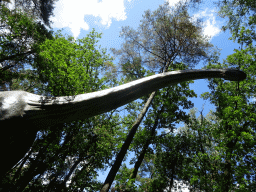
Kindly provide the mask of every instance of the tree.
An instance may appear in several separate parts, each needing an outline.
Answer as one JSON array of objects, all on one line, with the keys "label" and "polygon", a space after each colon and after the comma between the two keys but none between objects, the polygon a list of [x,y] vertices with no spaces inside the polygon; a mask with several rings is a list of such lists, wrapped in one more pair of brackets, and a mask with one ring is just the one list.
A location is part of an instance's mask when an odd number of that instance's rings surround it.
[{"label": "tree", "polygon": [[[17,85],[25,79],[29,79],[35,81],[34,75],[35,77],[34,71],[24,69],[26,65],[32,64],[35,56],[38,52],[38,45],[46,39],[52,39],[52,32],[47,30],[42,24],[35,22],[33,18],[28,17],[28,14],[24,13],[14,10],[10,11],[5,5],[1,5],[0,18],[0,22],[2,33],[0,37],[0,43],[1,47],[0,52],[0,64],[1,62],[0,71],[0,86],[1,90],[11,90],[17,88],[21,88]],[[26,90],[30,90],[36,83],[32,83],[22,88]]]},{"label": "tree", "polygon": [[[186,67],[188,65],[192,66],[196,62],[204,58],[208,58],[208,50],[211,46],[201,34],[201,29],[199,23],[194,24],[189,21],[189,17],[187,13],[187,4],[180,4],[170,15],[168,3],[166,3],[152,14],[149,10],[145,14],[144,19],[140,27],[139,32],[136,32],[128,27],[123,28],[121,35],[125,38],[126,42],[121,50],[117,51],[113,49],[114,54],[121,55],[120,61],[132,69],[134,69],[129,63],[140,66],[142,63],[146,64],[150,67],[151,71],[148,71],[148,75],[155,72],[156,68],[160,72],[165,72],[169,70],[182,69],[178,67],[186,68],[178,62],[180,60],[184,62]],[[105,181],[105,183],[101,191],[107,191],[110,187],[125,155],[141,122],[157,92],[153,92],[150,96],[140,114],[131,129],[121,150],[116,158],[116,160],[109,173]],[[129,78],[133,78],[143,75],[138,73],[135,69],[131,71],[125,71],[125,75]],[[139,72],[145,73],[144,68],[139,68]],[[145,54],[143,59],[141,54],[142,50]]]},{"label": "tree", "polygon": [[[219,0],[218,5],[220,8],[219,12],[218,12],[221,17],[228,17],[228,23],[224,26],[222,28],[225,32],[228,28],[232,34],[232,38],[235,42],[236,38],[238,43],[243,42],[247,44],[248,46],[252,41],[252,37],[255,41],[255,34],[254,29],[256,17],[255,13],[256,9],[256,5],[255,1],[251,0],[229,0],[227,1]],[[243,30],[242,29],[242,26],[247,28],[251,31],[247,34],[245,33],[242,38],[240,34],[239,36],[239,31]]]},{"label": "tree", "polygon": [[[223,118],[221,125],[225,130],[223,134],[225,138],[221,146],[225,146],[224,151],[220,156],[226,160],[225,169],[229,172],[224,177],[226,180],[225,189],[232,188],[232,181],[236,181],[239,185],[240,190],[251,190],[255,189],[255,130],[255,109],[254,104],[249,101],[250,97],[255,96],[255,47],[252,43],[256,41],[255,30],[255,14],[251,15],[255,10],[256,5],[254,1],[247,0],[245,1],[235,1],[223,2],[220,12],[221,16],[229,18],[229,22],[223,29],[230,29],[233,41],[237,41],[240,45],[240,50],[235,49],[233,54],[228,56],[223,65],[226,66],[235,66],[247,73],[247,81],[241,82],[236,84],[212,80],[209,86],[211,90],[211,96],[208,92],[203,95],[204,98],[209,98],[217,107],[215,115]],[[213,67],[210,63],[208,67]],[[221,67],[219,63],[216,67]],[[239,18],[236,20],[233,18]],[[237,155],[233,155],[234,152]]]},{"label": "tree", "polygon": [[[207,138],[206,142],[196,141],[201,144],[204,151],[200,149],[200,144],[197,154],[197,158],[192,159],[196,169],[193,170],[193,166],[183,170],[190,170],[184,175],[193,175],[190,184],[205,190],[216,191],[253,191],[255,188],[255,149],[256,145],[255,136],[255,104],[250,101],[251,97],[255,95],[255,47],[253,43],[255,40],[255,15],[246,18],[245,16],[255,11],[255,3],[248,1],[223,1],[220,13],[223,17],[227,16],[230,22],[222,29],[230,29],[233,41],[237,41],[240,45],[240,50],[235,49],[233,54],[229,55],[225,61],[221,64],[217,60],[213,60],[205,67],[210,68],[236,67],[244,71],[247,75],[247,80],[242,82],[232,83],[215,79],[210,81],[209,87],[211,92],[204,93],[201,97],[205,99],[209,99],[211,103],[216,106],[216,111],[212,113],[210,118],[215,120],[211,123],[203,118],[199,121],[194,120],[190,122],[190,127],[198,132],[198,139],[203,139]],[[205,148],[208,143],[211,150]],[[205,130],[207,127],[207,133]]]},{"label": "tree", "polygon": [[[249,70],[254,67],[255,63],[252,59],[256,49],[251,45],[244,50],[238,51],[228,57],[226,63],[221,66],[220,64],[215,67],[220,67],[230,65],[237,65],[248,74],[247,81],[236,83],[230,83],[216,80],[210,81],[209,89],[210,87],[212,93],[206,93],[201,96],[205,99],[210,99],[213,104],[217,107],[216,111],[214,115],[221,119],[220,127],[214,131],[215,138],[220,134],[224,136],[219,145],[222,150],[221,157],[226,163],[221,168],[225,170],[223,175],[223,181],[225,181],[222,186],[224,191],[228,191],[234,187],[234,182],[237,182],[240,186],[240,190],[249,190],[255,188],[255,183],[250,181],[255,180],[253,174],[255,173],[254,164],[255,164],[254,160],[255,156],[254,151],[256,142],[254,138],[255,136],[255,131],[254,127],[255,123],[255,105],[249,102],[250,97],[255,94],[252,88],[255,84],[255,70]],[[210,63],[208,67],[214,67]],[[243,179],[246,174],[246,180]],[[251,65],[247,65],[249,61]],[[253,54],[250,54],[252,50]],[[245,59],[249,57],[250,59]]]},{"label": "tree", "polygon": [[[224,138],[221,135],[218,139],[214,133],[215,129],[218,129],[221,120],[213,115],[212,111],[209,112],[206,117],[203,117],[202,112],[198,118],[196,118],[196,110],[190,110],[190,116],[189,120],[185,125],[185,126],[179,129],[177,134],[182,136],[182,138],[186,138],[189,142],[189,146],[188,150],[181,154],[186,162],[182,162],[183,165],[178,173],[178,178],[190,182],[190,190],[199,189],[205,191],[213,191],[218,190],[218,186],[220,186],[223,181],[218,172],[222,168],[220,168],[222,163],[219,156],[220,150],[217,149],[218,142]],[[164,163],[162,166],[166,170]]]},{"label": "tree", "polygon": [[[50,27],[50,16],[53,16],[54,3],[59,0],[36,0],[38,1],[32,0],[15,0],[14,3],[14,9],[20,9],[24,12],[28,13],[30,16],[35,17],[38,19],[42,20],[46,26]],[[5,3],[3,2],[12,3],[8,0],[6,0],[2,2]],[[1,5],[2,1],[0,1],[0,3]]]}]

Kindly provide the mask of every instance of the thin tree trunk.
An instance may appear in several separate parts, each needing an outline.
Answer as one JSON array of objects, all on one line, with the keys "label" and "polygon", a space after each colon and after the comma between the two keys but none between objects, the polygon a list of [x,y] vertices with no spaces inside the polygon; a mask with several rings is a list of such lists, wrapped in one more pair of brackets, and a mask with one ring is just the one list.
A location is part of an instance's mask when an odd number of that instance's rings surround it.
[{"label": "thin tree trunk", "polygon": [[108,175],[100,192],[107,192],[110,188],[120,167],[124,157],[130,145],[137,130],[150,105],[156,93],[157,92],[153,92],[148,99],[143,109],[139,115],[137,119],[129,133],[121,149],[116,158],[115,162],[110,171]]},{"label": "thin tree trunk", "polygon": [[[120,167],[125,155],[126,154],[129,147],[137,130],[149,107],[156,93],[156,91],[154,92],[152,92],[145,105],[138,117],[136,121],[133,125],[121,149],[116,158],[115,162],[110,171],[108,175],[100,192],[108,192],[111,186]],[[170,60],[165,66],[163,72],[167,72],[168,70],[169,65],[171,64]]]},{"label": "thin tree trunk", "polygon": [[143,160],[146,153],[151,140],[152,140],[156,129],[158,124],[158,116],[155,120],[155,122],[151,130],[149,139],[147,139],[146,143],[144,145],[141,153],[138,158],[138,159],[135,164],[134,168],[133,173],[130,179],[135,179],[137,175],[138,171],[139,168]]}]

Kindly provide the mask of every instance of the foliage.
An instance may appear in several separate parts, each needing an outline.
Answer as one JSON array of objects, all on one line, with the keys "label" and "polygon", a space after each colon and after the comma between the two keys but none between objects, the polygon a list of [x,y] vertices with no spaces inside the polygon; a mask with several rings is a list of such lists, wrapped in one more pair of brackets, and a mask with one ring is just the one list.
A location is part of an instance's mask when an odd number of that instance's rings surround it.
[{"label": "foliage", "polygon": [[[122,45],[121,50],[111,49],[115,55],[120,57],[120,64],[123,65],[127,63],[135,63],[140,62],[142,66],[147,66],[153,72],[163,71],[169,67],[176,68],[174,60],[177,63],[183,63],[187,66],[192,67],[201,60],[205,60],[211,58],[212,45],[208,42],[208,38],[203,36],[202,31],[202,23],[198,20],[192,23],[190,17],[187,12],[188,8],[186,4],[178,4],[176,8],[171,8],[168,3],[163,4],[156,11],[152,12],[149,10],[145,11],[143,18],[139,27],[136,31],[128,26],[122,28],[121,37],[123,37],[126,42]],[[125,73],[129,73],[126,70]]]},{"label": "foliage", "polygon": [[[46,26],[47,25],[49,28],[50,26],[51,21],[49,20],[50,16],[53,16],[53,10],[54,6],[53,5],[57,0],[42,0],[38,1],[30,0],[15,0],[15,2],[13,2],[14,6],[14,9],[18,9],[23,11],[23,12],[27,13],[31,16],[38,19],[42,20]],[[11,3],[10,0],[3,0],[6,2]],[[2,5],[7,4],[5,3],[0,1],[0,5],[2,2]]]},{"label": "foliage", "polygon": [[[224,182],[223,185],[224,189],[232,188],[235,181],[239,184],[239,191],[248,190],[246,191],[255,190],[255,148],[256,144],[255,137],[255,104],[250,101],[253,95],[255,97],[255,53],[256,49],[255,44],[255,14],[249,17],[245,17],[246,14],[250,14],[255,11],[255,2],[249,0],[247,1],[233,1],[230,3],[226,3],[222,10],[222,16],[226,16],[229,18],[229,22],[226,28],[232,32],[232,39],[240,44],[240,50],[235,49],[233,54],[228,56],[226,60],[224,61],[223,66],[227,67],[228,66],[237,67],[245,72],[247,75],[246,81],[235,83],[229,83],[218,80],[211,81],[209,86],[211,90],[211,94],[207,93],[201,96],[205,99],[210,99],[213,104],[217,106],[216,112],[214,113],[218,118],[222,119],[220,125],[222,128],[215,132],[216,136],[221,134],[223,137],[218,147],[220,151],[221,148],[220,158],[224,160],[225,164],[220,167],[225,170],[223,177],[228,182]],[[240,17],[237,21],[233,21],[233,19],[238,17]],[[212,63],[210,63],[208,67],[212,67]],[[220,64],[215,66],[217,67],[221,66]]]},{"label": "foliage", "polygon": [[[39,46],[40,52],[36,59],[36,61],[33,66],[36,68],[40,78],[44,82],[48,82],[48,88],[45,92],[51,92],[53,96],[68,95],[75,95],[80,94],[86,92],[92,92],[97,90],[106,88],[105,86],[99,87],[107,78],[98,79],[99,73],[105,69],[104,62],[108,61],[107,56],[104,56],[105,52],[103,49],[102,53],[95,48],[97,42],[96,38],[101,38],[100,34],[98,34],[93,30],[88,36],[82,39],[75,41],[72,37],[64,38],[59,31],[52,40],[49,39]],[[88,87],[83,86],[87,85]]]},{"label": "foliage", "polygon": [[[256,17],[255,13],[256,9],[256,4],[254,0],[229,0],[227,1],[219,0],[218,5],[220,7],[219,14],[222,17],[228,17],[228,23],[222,28],[224,31],[228,29],[231,31],[232,35],[233,36],[229,39],[233,39],[233,41],[237,40],[238,43],[245,43],[248,45],[253,42],[252,41],[252,37],[255,41],[255,34],[254,29],[256,21]],[[244,36],[239,35],[243,30],[245,30],[247,34],[242,35]]]},{"label": "foliage", "polygon": [[[1,26],[0,45],[1,46],[0,53],[0,61],[1,65],[0,72],[0,88],[4,90],[20,88],[19,84],[26,79],[35,81],[35,76],[34,71],[29,70],[25,70],[25,66],[33,63],[35,54],[39,53],[38,52],[38,45],[48,38],[51,39],[52,37],[52,32],[47,30],[42,24],[35,22],[33,18],[29,17],[27,13],[23,13],[17,10],[10,10],[5,6],[1,4],[0,11],[0,22]],[[28,90],[36,84],[35,82],[28,84],[27,88],[24,84],[23,89]]]},{"label": "foliage", "polygon": [[[121,167],[120,166],[119,172],[116,176],[116,183],[115,188],[112,188],[111,191],[132,191],[130,192],[135,191],[133,192],[137,191],[137,187],[133,185],[133,181],[132,180],[128,180],[127,182],[127,178],[129,178],[132,173],[132,169],[128,169],[124,163]],[[126,183],[125,184],[125,185],[122,184]]]}]

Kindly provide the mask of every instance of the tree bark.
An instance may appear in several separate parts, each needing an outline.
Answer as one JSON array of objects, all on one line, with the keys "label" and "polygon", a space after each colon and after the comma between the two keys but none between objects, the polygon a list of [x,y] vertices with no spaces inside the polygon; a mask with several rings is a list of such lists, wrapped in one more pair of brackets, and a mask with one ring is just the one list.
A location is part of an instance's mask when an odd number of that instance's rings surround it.
[{"label": "tree bark", "polygon": [[[135,164],[134,168],[133,173],[130,179],[135,179],[137,175],[138,171],[139,168],[143,160],[146,153],[151,140],[153,139],[155,131],[157,127],[158,123],[158,116],[155,120],[155,122],[152,129],[151,130],[149,139],[147,139],[146,143],[144,145],[141,153],[138,158],[138,159]],[[161,113],[161,110],[160,111]]]},{"label": "tree bark", "polygon": [[109,191],[110,188],[120,167],[124,157],[127,152],[128,149],[139,126],[149,107],[156,93],[157,92],[153,92],[148,99],[143,109],[139,115],[137,119],[129,133],[121,149],[116,158],[115,162],[110,171],[108,175],[100,192],[105,192]]}]

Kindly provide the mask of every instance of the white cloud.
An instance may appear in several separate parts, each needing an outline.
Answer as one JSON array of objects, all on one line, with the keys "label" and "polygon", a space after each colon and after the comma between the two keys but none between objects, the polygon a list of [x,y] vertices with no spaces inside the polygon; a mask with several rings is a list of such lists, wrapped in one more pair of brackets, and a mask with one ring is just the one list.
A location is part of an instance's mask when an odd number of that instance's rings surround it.
[{"label": "white cloud", "polygon": [[11,10],[15,9],[14,8],[14,0],[11,0],[10,3],[7,4],[7,7]]},{"label": "white cloud", "polygon": [[[193,15],[192,20],[196,20],[198,18],[203,18],[207,20],[204,23],[205,25],[203,29],[203,35],[207,36],[211,39],[215,36],[217,36],[221,31],[221,24],[218,20],[218,22],[216,22],[216,14],[214,8],[213,10],[209,10],[207,7],[205,10],[197,13]],[[165,0],[170,3],[169,4],[170,6],[174,6],[179,2],[185,2],[185,0]]]},{"label": "white cloud", "polygon": [[174,7],[177,3],[181,1],[182,2],[186,1],[184,0],[166,0],[169,4],[169,5]]},{"label": "white cloud", "polygon": [[205,10],[197,13],[192,17],[192,20],[195,20],[197,18],[204,18],[207,20],[204,22],[204,26],[205,25],[203,30],[203,34],[208,36],[212,39],[213,37],[218,35],[221,31],[221,24],[220,22],[216,22],[216,15],[214,10],[209,10],[207,7]]},{"label": "white cloud", "polygon": [[86,16],[100,17],[101,21],[101,24],[108,27],[112,24],[112,19],[116,19],[117,21],[124,20],[127,18],[125,10],[124,1],[126,0],[101,0],[103,1],[95,0],[90,0],[86,1],[82,0],[72,0],[74,1],[66,0],[60,0],[55,4],[54,15],[55,15],[51,20],[54,22],[52,26],[58,28],[62,28],[66,27],[70,28],[73,35],[76,39],[79,35],[81,29],[89,30],[90,21],[86,21]]}]

